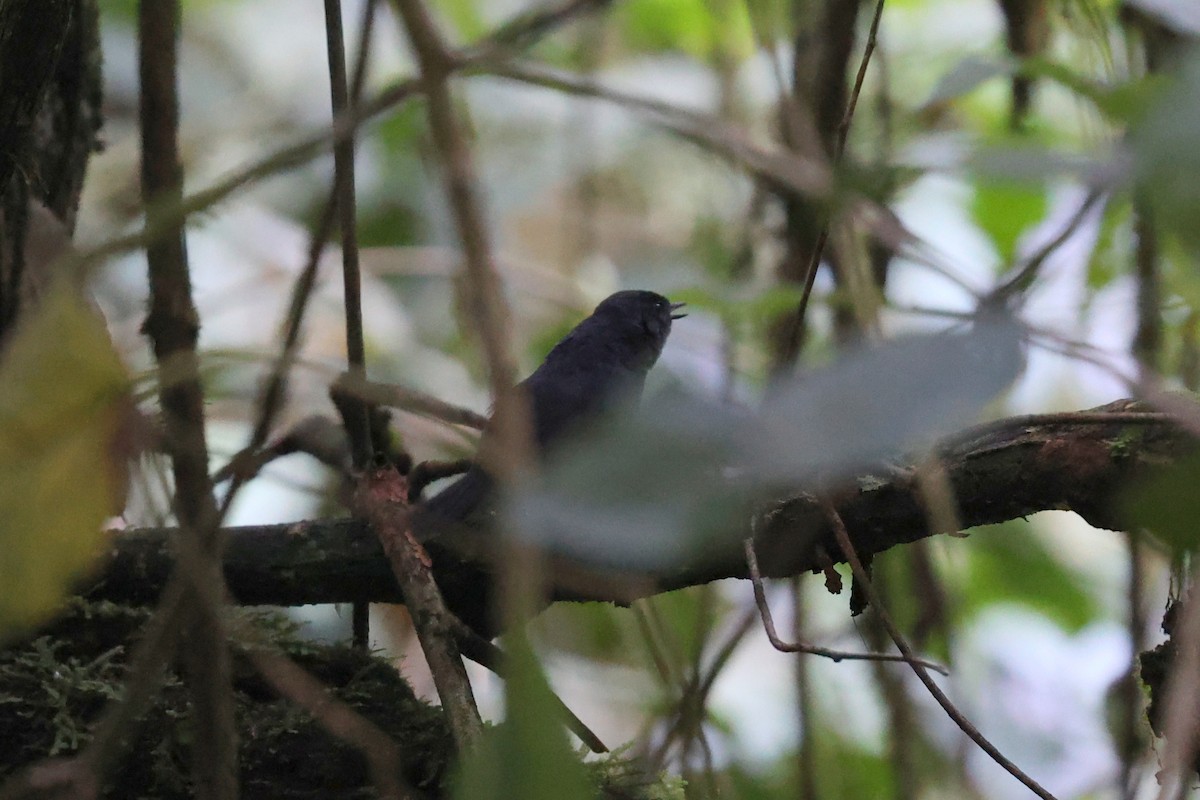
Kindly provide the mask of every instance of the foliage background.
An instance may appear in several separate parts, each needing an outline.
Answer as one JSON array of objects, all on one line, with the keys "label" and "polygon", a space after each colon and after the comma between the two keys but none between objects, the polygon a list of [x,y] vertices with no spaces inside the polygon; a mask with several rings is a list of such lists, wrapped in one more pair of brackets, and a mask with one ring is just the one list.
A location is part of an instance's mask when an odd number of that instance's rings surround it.
[{"label": "foliage background", "polygon": [[[1190,385],[1195,367],[1194,179],[1199,85],[1194,62],[1165,100],[1146,73],[1142,36],[1121,18],[1142,5],[1066,0],[1044,3],[1046,47],[1020,65],[1038,84],[1023,124],[1011,126],[1011,78],[1018,63],[1008,51],[1000,5],[983,1],[888,0],[846,151],[885,191],[890,207],[965,284],[981,290],[1056,236],[1079,209],[1094,176],[1109,172],[1112,191],[1050,255],[1023,304],[1027,324],[1097,348],[1103,367],[1039,348],[992,415],[1093,406],[1129,393],[1113,370],[1131,372],[1136,315],[1134,186],[1162,211],[1163,373]],[[750,400],[768,379],[768,319],[796,302],[796,290],[776,283],[782,209],[759,198],[746,175],[620,107],[486,76],[459,82],[520,347],[524,373],[597,301],[619,287],[651,288],[690,302],[693,314],[677,327],[652,380]],[[598,606],[555,607],[534,623],[534,641],[557,691],[609,743],[631,740],[689,776],[700,797],[720,773],[740,797],[792,796],[815,785],[821,797],[968,795],[1018,798],[1026,792],[963,739],[904,669],[783,656],[745,618],[753,603],[748,585],[730,582],[663,596],[626,611]],[[1112,796],[1120,764],[1105,713],[1108,694],[1131,660],[1125,539],[1061,512],[1049,512],[959,539],[934,538],[924,550],[941,591],[932,593],[908,547],[879,560],[893,612],[923,647],[954,667],[947,688],[1002,750],[1061,797]],[[369,373],[487,412],[479,350],[461,334],[455,238],[419,105],[410,103],[365,130],[357,149]],[[720,0],[630,0],[538,43],[535,58],[596,76],[604,85],[724,117],[761,139],[776,137],[778,73],[791,65],[790,26],[820,5]],[[189,188],[198,188],[330,118],[321,7],[310,0],[192,0],[184,4],[181,135]],[[325,157],[244,191],[193,222],[189,236],[215,456],[222,461],[245,440],[255,394],[333,169]],[[92,161],[76,238],[84,244],[139,225],[136,52],[133,3],[103,3],[107,150]],[[327,406],[326,387],[343,366],[344,340],[336,252],[328,252],[283,427]],[[230,522],[273,522],[311,517],[323,507],[334,480],[304,456],[279,461],[241,495]],[[857,650],[882,641],[872,620],[850,621],[845,603],[811,579],[769,592],[779,624],[821,643]],[[917,263],[894,259],[882,319],[888,334],[944,327],[941,312],[970,311],[970,294]],[[146,370],[152,363],[140,331],[145,309],[144,256],[134,255],[106,266],[95,289],[126,362]],[[378,87],[413,70],[399,27],[384,3],[372,45],[369,85]],[[467,42],[523,7],[517,3],[439,2],[446,31]],[[420,417],[401,416],[398,429],[418,459],[468,453],[473,443]],[[834,350],[833,284],[820,276],[806,358],[826,361]],[[421,657],[400,613],[377,607],[374,635],[412,673]],[[139,476],[128,524],[155,524],[167,516],[165,478],[149,469]],[[730,643],[699,727],[690,721],[686,687]],[[1160,609],[1166,594],[1166,559],[1146,552],[1148,608]],[[346,637],[348,613],[305,611],[313,636]],[[1167,9],[1168,28],[1184,38],[1198,34],[1195,12]],[[490,715],[500,716],[500,693],[485,673],[474,673]],[[871,8],[863,5],[852,63],[857,64]],[[348,32],[354,30],[362,4],[347,2]],[[1153,754],[1140,760],[1142,779],[1152,782]]]}]

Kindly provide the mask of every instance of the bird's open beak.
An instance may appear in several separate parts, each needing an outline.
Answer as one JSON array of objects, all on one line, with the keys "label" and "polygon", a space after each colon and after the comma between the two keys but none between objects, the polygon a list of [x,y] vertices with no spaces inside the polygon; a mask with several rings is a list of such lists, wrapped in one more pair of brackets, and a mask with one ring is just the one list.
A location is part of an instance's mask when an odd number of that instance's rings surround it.
[{"label": "bird's open beak", "polygon": [[686,317],[687,313],[675,313],[687,304],[680,302],[670,304],[670,310],[674,313],[670,314],[672,319],[678,319]]}]

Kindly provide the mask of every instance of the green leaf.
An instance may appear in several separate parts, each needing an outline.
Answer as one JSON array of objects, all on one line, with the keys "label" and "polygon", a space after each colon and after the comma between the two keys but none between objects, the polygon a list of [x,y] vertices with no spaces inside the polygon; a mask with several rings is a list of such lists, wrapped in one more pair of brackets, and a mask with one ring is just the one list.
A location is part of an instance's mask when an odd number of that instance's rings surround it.
[{"label": "green leaf", "polygon": [[453,795],[459,800],[507,800],[512,797],[527,800],[570,800],[594,797],[595,792],[578,757],[570,747],[548,684],[523,634],[515,633],[505,638],[511,670],[506,682],[505,701],[506,717],[503,723],[487,731],[482,741],[465,757]]},{"label": "green leaf", "polygon": [[732,324],[739,324],[772,321],[782,314],[797,308],[803,293],[802,287],[792,284],[779,284],[760,289],[740,286],[733,287],[715,284],[709,287],[672,292],[672,299],[687,303],[689,307],[711,311]]},{"label": "green leaf", "polygon": [[1027,182],[1014,182],[983,179],[977,182],[971,208],[972,215],[979,227],[987,233],[1003,262],[1010,264],[1014,261],[1016,246],[1020,236],[1031,226],[1044,218],[1047,207],[1045,186]]},{"label": "green leaf", "polygon": [[1132,528],[1145,528],[1177,552],[1194,552],[1200,549],[1200,527],[1195,523],[1200,517],[1200,494],[1196,490],[1200,477],[1200,455],[1192,455],[1181,460],[1131,489],[1125,499],[1126,516]]},{"label": "green leaf", "polygon": [[620,5],[615,15],[631,47],[652,51],[678,51],[709,61],[719,55],[739,59],[748,57],[754,50],[752,30],[744,4],[701,0],[633,0]]},{"label": "green leaf", "polygon": [[94,562],[104,544],[101,525],[123,499],[125,462],[114,453],[126,407],[127,378],[102,320],[81,298],[63,286],[47,295],[42,306],[19,329],[0,358],[0,519],[5,520],[0,532],[0,638],[43,621],[60,605],[75,579]]},{"label": "green leaf", "polygon": [[1132,206],[1128,199],[1118,197],[1106,202],[1096,243],[1088,263],[1087,284],[1090,289],[1100,289],[1106,287],[1119,276],[1128,272],[1134,247],[1132,227]]},{"label": "green leaf", "polygon": [[969,614],[999,602],[1018,602],[1037,610],[1070,631],[1077,631],[1096,619],[1099,611],[1094,598],[1084,587],[1081,578],[1058,561],[1024,520],[971,529],[969,559],[960,588],[962,601],[958,611]]},{"label": "green leaf", "polygon": [[1200,217],[1200,195],[1195,190],[1200,181],[1200,50],[1195,49],[1182,59],[1171,81],[1164,85],[1147,113],[1131,128],[1130,137],[1134,152],[1135,169],[1140,188],[1153,202],[1156,220],[1178,236],[1194,255],[1200,252],[1200,227],[1195,223]]},{"label": "green leaf", "polygon": [[465,42],[479,38],[486,31],[487,26],[481,14],[476,0],[438,0],[436,5],[445,15],[453,28]]}]

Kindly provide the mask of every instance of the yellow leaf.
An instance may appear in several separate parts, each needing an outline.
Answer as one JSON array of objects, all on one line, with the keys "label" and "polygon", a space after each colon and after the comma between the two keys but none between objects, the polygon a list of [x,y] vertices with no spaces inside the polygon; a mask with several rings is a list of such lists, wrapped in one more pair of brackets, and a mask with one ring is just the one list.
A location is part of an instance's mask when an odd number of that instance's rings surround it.
[{"label": "yellow leaf", "polygon": [[64,285],[51,290],[0,351],[0,640],[45,620],[61,603],[79,577],[94,563],[106,540],[100,527],[123,497],[126,465],[121,445],[122,427],[129,411],[128,379],[101,317],[76,292]]}]

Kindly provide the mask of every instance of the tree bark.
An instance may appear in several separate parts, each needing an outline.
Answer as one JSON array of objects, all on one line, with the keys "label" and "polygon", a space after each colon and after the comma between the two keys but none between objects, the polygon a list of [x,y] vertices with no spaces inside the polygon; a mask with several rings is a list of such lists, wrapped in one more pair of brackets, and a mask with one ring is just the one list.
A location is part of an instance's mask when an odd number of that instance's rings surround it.
[{"label": "tree bark", "polygon": [[99,146],[102,89],[97,7],[94,0],[0,0],[0,128],[0,333],[8,329],[19,313],[22,299],[37,293],[29,284],[43,284],[49,279],[35,268],[49,264],[31,264],[27,271],[25,251],[31,219],[44,208],[65,226],[67,232],[73,229],[88,158]]}]

